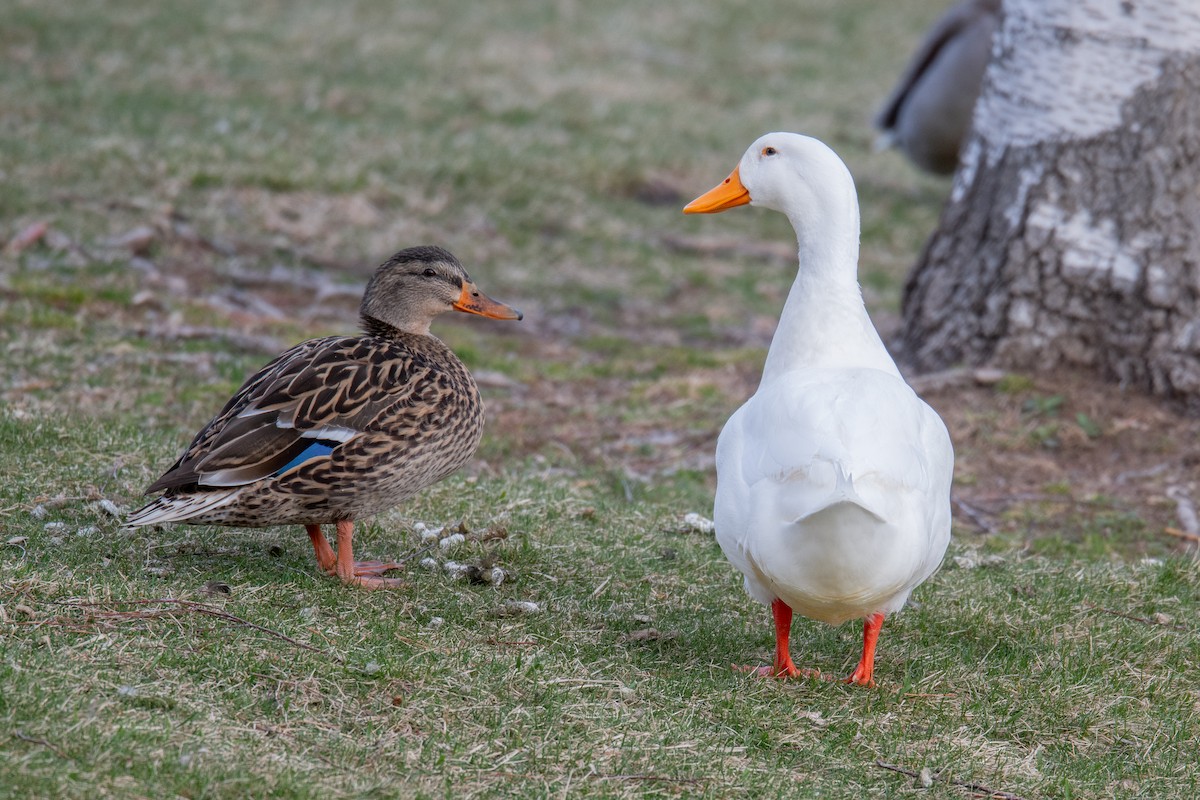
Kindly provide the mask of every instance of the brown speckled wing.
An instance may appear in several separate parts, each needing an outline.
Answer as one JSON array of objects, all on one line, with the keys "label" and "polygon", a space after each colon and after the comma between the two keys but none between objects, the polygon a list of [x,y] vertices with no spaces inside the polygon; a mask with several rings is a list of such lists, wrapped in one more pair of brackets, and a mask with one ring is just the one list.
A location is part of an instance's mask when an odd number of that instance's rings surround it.
[{"label": "brown speckled wing", "polygon": [[240,486],[271,476],[319,440],[335,447],[369,430],[419,426],[420,400],[429,394],[428,389],[441,383],[434,365],[400,341],[371,337],[332,337],[305,342],[289,350],[251,377],[218,415],[196,437],[174,466],[148,488],[147,492],[205,486]]}]

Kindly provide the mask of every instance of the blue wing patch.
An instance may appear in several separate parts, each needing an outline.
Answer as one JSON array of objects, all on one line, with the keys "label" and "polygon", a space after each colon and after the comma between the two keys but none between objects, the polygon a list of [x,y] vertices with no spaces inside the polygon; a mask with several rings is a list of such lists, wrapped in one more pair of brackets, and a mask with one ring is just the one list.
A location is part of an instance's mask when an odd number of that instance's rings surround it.
[{"label": "blue wing patch", "polygon": [[310,460],[328,455],[340,442],[332,440],[315,440],[282,467],[273,473],[276,478]]}]

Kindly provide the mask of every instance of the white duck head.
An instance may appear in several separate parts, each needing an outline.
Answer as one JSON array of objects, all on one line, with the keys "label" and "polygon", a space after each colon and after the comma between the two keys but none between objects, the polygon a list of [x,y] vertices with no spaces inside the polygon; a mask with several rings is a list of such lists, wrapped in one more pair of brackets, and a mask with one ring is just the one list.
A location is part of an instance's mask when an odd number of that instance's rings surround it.
[{"label": "white duck head", "polygon": [[833,150],[817,139],[795,133],[776,132],[763,135],[748,148],[738,165],[721,184],[692,201],[684,209],[685,213],[714,213],[745,204],[770,208],[786,215],[797,233],[802,268],[832,267],[856,277],[859,228],[858,202],[853,180],[846,166]]},{"label": "white duck head", "polygon": [[844,163],[828,146],[814,138],[794,133],[776,132],[763,135],[750,146],[733,172],[723,182],[686,205],[684,213],[713,213],[748,204],[778,210],[789,218],[798,239],[799,271],[784,307],[764,370],[764,379],[799,366],[853,366],[872,367],[899,374],[866,313],[857,279],[859,211],[854,182]]}]

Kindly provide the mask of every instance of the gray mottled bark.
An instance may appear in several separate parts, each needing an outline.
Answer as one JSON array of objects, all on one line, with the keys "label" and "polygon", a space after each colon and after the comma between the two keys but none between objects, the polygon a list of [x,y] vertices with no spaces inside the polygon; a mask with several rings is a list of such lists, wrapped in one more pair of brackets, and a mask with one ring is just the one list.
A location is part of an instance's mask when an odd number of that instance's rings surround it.
[{"label": "gray mottled bark", "polygon": [[[1046,371],[1064,365],[1091,367],[1126,384],[1181,398],[1200,411],[1200,6],[1173,0],[1117,3],[1091,0],[1010,0],[952,197],[905,288],[903,356],[928,370],[958,363],[994,365]],[[1168,19],[1167,33],[1154,38]]]}]

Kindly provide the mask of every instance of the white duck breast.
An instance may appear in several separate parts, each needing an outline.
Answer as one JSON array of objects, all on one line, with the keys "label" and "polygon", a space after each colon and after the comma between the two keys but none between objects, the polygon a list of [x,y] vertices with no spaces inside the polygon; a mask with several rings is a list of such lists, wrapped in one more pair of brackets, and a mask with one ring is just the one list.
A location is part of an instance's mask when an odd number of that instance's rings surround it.
[{"label": "white duck breast", "polygon": [[900,609],[914,588],[930,576],[940,564],[949,541],[953,450],[942,419],[906,385],[866,314],[857,280],[858,206],[852,178],[840,159],[820,141],[796,134],[774,133],[758,139],[727,180],[686,207],[687,213],[709,213],[748,203],[780,210],[788,216],[798,236],[800,267],[769,351],[759,389],[726,423],[717,446],[716,537],[726,556],[744,575],[748,594],[772,607],[777,633],[775,664],[767,673],[783,676],[801,675],[790,659],[787,640],[792,611],[831,624],[865,617],[863,655],[849,682],[873,686],[874,645],[884,616]]}]

